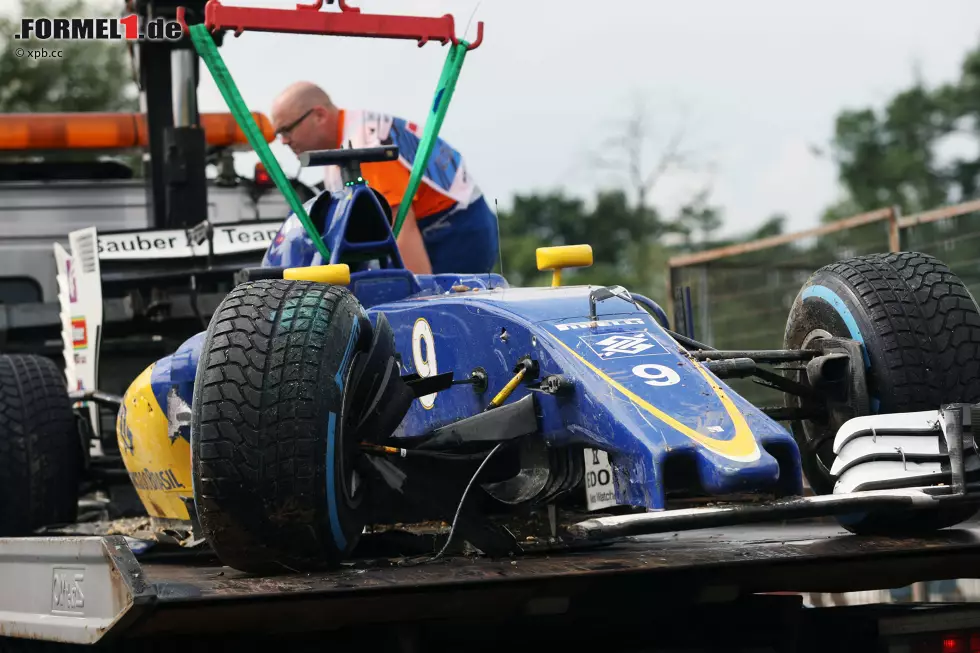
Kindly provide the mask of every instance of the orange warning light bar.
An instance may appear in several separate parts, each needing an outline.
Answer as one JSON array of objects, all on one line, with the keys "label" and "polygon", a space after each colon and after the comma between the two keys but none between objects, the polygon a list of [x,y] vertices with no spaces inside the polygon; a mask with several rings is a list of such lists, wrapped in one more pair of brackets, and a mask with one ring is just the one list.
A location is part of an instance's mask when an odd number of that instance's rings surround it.
[{"label": "orange warning light bar", "polygon": [[[0,114],[0,151],[103,150],[144,148],[149,146],[145,115],[138,113],[40,113]],[[207,145],[217,147],[231,147],[235,149],[251,149],[248,140],[231,113],[201,113],[200,117]],[[266,142],[271,142],[275,137],[274,130],[267,116],[254,111],[252,115]]]}]

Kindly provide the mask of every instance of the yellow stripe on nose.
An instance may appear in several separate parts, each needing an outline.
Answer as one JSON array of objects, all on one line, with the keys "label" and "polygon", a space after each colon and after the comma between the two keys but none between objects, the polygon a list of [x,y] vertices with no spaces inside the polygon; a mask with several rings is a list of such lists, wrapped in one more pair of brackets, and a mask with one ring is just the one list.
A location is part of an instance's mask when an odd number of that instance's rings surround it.
[{"label": "yellow stripe on nose", "polygon": [[648,412],[669,426],[677,430],[716,454],[737,462],[751,462],[759,459],[761,454],[758,444],[743,415],[721,387],[709,377],[707,371],[698,363],[692,360],[688,361],[701,373],[725,408],[727,414],[732,421],[735,431],[734,437],[728,440],[720,440],[694,430],[637,395],[607,375],[578,354],[562,341],[555,338],[562,346],[598,376],[628,398],[635,404]]}]

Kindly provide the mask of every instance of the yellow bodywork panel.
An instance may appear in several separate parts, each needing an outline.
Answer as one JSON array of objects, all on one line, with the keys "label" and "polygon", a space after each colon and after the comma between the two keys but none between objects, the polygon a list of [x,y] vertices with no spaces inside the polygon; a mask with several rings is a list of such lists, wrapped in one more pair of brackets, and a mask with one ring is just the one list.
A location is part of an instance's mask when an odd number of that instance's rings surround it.
[{"label": "yellow bodywork panel", "polygon": [[350,267],[346,264],[335,264],[331,265],[327,265],[291,268],[287,268],[283,273],[283,278],[289,280],[301,280],[333,285],[340,285],[345,286],[350,284]]},{"label": "yellow bodywork panel", "polygon": [[575,267],[590,267],[593,263],[593,253],[590,245],[568,245],[566,246],[542,247],[536,249],[536,259],[538,269],[543,271]]},{"label": "yellow bodywork panel", "polygon": [[193,497],[190,446],[188,441],[179,437],[171,439],[166,411],[159,404],[152,390],[151,377],[154,365],[150,365],[135,379],[127,390],[117,418],[116,431],[120,452],[131,481],[149,515],[154,517],[187,521],[191,518],[182,499]]},{"label": "yellow bodywork panel", "polygon": [[536,248],[536,255],[537,268],[542,271],[553,270],[552,287],[560,287],[561,279],[561,269],[575,267],[590,267],[593,263],[593,254],[591,245],[577,245],[557,246]]}]

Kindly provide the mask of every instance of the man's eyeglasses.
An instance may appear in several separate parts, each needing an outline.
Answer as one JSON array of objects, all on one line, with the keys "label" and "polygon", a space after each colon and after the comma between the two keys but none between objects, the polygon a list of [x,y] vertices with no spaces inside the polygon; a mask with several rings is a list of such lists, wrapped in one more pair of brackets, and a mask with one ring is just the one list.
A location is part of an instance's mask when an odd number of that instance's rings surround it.
[{"label": "man's eyeglasses", "polygon": [[311,108],[297,119],[288,125],[281,128],[275,132],[277,137],[287,135],[302,123],[308,116],[312,114],[315,108]]}]

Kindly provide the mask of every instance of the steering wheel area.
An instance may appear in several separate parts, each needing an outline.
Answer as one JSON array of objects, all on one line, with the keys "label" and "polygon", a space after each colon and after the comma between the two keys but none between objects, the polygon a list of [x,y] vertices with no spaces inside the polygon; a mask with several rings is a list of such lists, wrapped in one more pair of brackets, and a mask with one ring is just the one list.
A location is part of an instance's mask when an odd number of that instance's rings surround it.
[{"label": "steering wheel area", "polygon": [[300,164],[304,167],[314,167],[335,165],[340,167],[342,179],[345,186],[350,186],[364,183],[361,168],[362,163],[382,162],[398,160],[399,150],[397,144],[378,147],[352,149],[354,148],[308,151],[299,155]]}]

